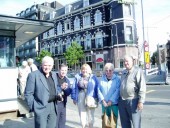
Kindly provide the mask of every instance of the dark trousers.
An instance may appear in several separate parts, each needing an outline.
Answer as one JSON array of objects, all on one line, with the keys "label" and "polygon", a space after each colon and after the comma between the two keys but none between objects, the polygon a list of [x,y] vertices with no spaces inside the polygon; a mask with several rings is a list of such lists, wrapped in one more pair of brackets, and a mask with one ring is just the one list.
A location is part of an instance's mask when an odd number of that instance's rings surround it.
[{"label": "dark trousers", "polygon": [[137,99],[127,100],[122,100],[120,97],[118,105],[120,117],[121,124],[122,128],[132,128],[132,124],[133,126],[133,128],[141,128],[141,109],[140,112],[137,108],[138,101],[138,97]]},{"label": "dark trousers", "polygon": [[60,102],[56,105],[58,106],[57,111],[57,120],[58,128],[65,128],[66,118],[66,107],[64,107],[64,102]]},{"label": "dark trousers", "polygon": [[48,103],[47,107],[45,109],[42,113],[36,113],[35,111],[35,128],[56,128],[57,115],[56,113],[55,106],[54,102],[50,102],[52,103]]}]

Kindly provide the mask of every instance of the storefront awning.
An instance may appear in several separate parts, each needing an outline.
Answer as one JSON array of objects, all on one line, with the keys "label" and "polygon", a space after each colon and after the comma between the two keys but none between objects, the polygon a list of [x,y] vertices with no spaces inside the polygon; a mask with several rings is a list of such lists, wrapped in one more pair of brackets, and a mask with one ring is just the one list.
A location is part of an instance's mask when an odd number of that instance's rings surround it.
[{"label": "storefront awning", "polygon": [[52,22],[45,21],[39,20],[25,19],[16,17],[6,16],[4,15],[0,15],[0,30],[15,31],[16,41],[16,47],[36,37],[42,33],[43,33],[48,30],[54,27],[54,23]]},{"label": "storefront awning", "polygon": [[97,58],[96,62],[103,62],[103,58]]}]

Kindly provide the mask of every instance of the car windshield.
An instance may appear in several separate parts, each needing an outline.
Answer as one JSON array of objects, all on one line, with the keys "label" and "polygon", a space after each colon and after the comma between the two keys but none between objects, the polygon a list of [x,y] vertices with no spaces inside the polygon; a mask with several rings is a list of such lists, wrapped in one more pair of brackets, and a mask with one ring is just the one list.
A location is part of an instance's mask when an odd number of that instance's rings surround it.
[{"label": "car windshield", "polygon": [[69,78],[73,78],[76,77],[72,74],[68,73],[67,76]]}]

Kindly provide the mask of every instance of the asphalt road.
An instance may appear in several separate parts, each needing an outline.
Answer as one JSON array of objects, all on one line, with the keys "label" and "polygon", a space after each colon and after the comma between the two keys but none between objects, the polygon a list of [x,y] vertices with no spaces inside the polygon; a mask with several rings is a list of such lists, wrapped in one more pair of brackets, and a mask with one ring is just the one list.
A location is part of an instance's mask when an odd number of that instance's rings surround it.
[{"label": "asphalt road", "polygon": [[148,84],[147,89],[146,101],[144,105],[144,109],[142,115],[142,128],[170,128],[170,85],[149,85]]},{"label": "asphalt road", "polygon": [[[147,90],[146,101],[144,105],[144,109],[142,113],[142,128],[170,128],[170,85],[147,85]],[[0,121],[0,128],[33,128],[33,118],[29,119],[31,118],[17,118],[19,119],[11,120]],[[67,128],[78,128],[78,126],[80,127],[79,119],[78,115],[77,106],[76,106],[73,104],[71,99],[69,98],[67,106],[68,110],[69,120],[67,123]],[[100,124],[101,122],[101,106],[100,106],[96,109],[95,114],[95,118],[97,119],[95,123]],[[118,123],[119,128],[120,128],[120,120]],[[75,127],[75,122],[77,122],[77,124]],[[96,127],[99,128],[101,127]]]},{"label": "asphalt road", "polygon": [[[170,128],[170,85],[147,85],[147,88],[146,101],[144,105],[144,109],[142,113],[142,128]],[[100,118],[101,118],[101,106],[100,106],[96,109],[95,113],[95,117]],[[75,110],[75,105],[73,105],[71,100],[69,100],[68,103],[70,105],[66,106],[70,108],[69,109]],[[119,121],[119,127],[120,125],[120,119]]]}]

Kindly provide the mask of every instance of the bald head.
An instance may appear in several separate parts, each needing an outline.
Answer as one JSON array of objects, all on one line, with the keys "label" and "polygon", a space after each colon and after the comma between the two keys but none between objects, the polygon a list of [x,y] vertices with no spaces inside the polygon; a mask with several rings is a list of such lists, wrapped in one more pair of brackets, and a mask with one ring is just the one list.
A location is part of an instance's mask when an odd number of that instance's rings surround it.
[{"label": "bald head", "polygon": [[124,58],[124,64],[127,70],[131,70],[131,69],[133,66],[133,56],[129,55],[125,55]]}]

